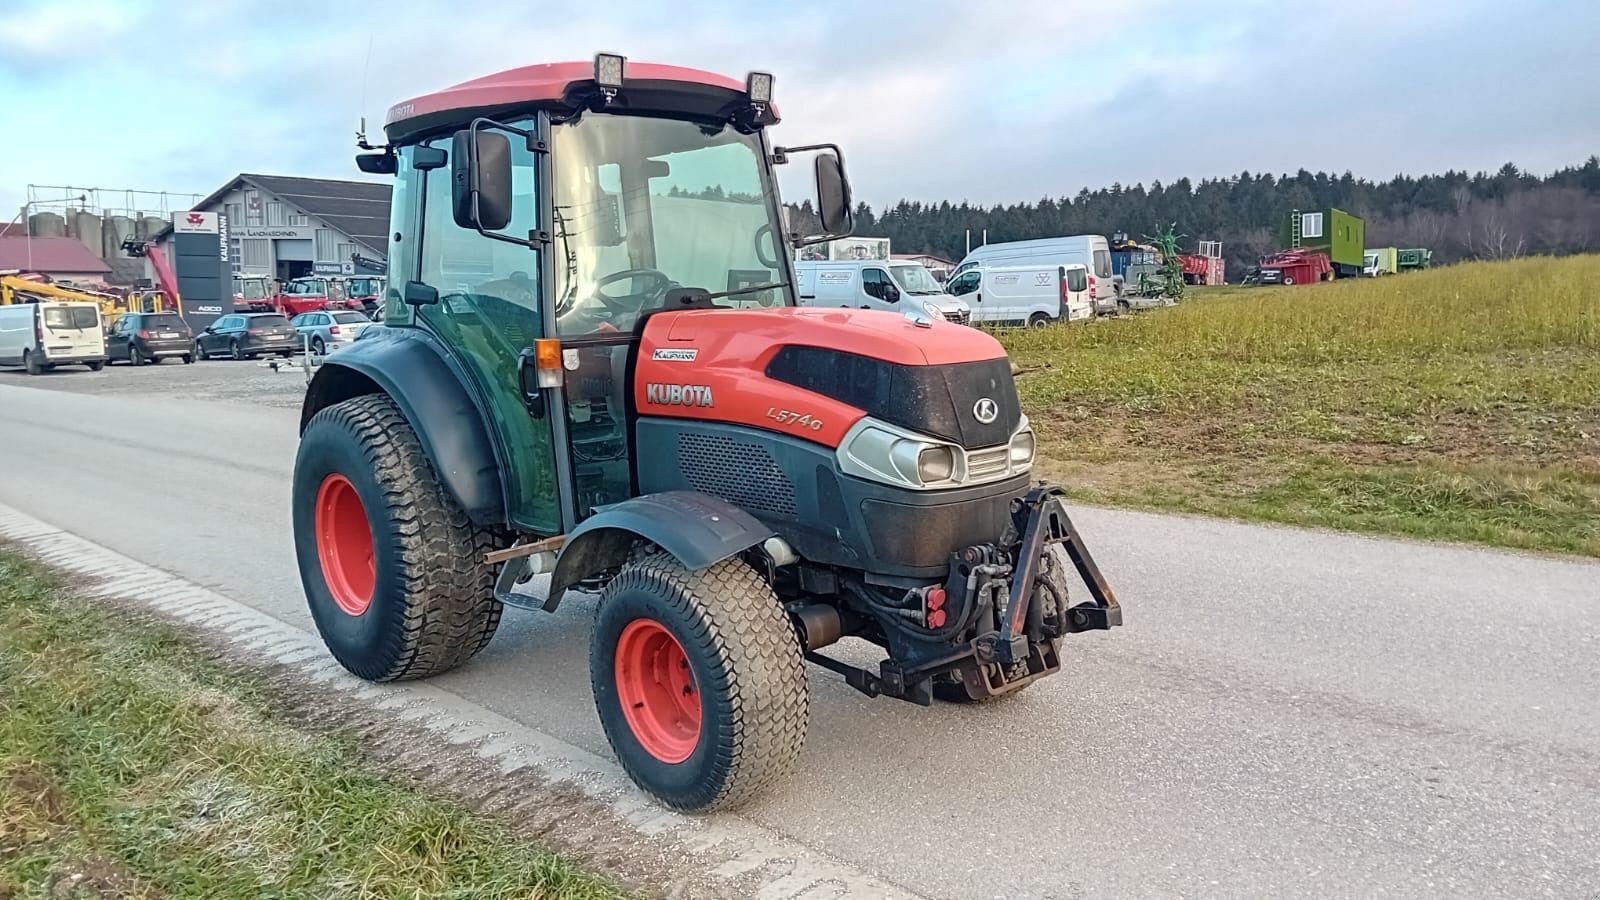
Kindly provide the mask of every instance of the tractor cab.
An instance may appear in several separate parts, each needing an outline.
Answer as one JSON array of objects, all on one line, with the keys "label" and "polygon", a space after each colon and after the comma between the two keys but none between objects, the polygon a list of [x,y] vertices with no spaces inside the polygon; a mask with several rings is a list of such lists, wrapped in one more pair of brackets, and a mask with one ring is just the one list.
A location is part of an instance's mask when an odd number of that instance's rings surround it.
[{"label": "tractor cab", "polygon": [[[551,610],[572,592],[598,595],[590,669],[601,722],[624,767],[641,786],[675,809],[705,810],[736,805],[781,775],[795,759],[806,729],[806,660],[840,673],[856,689],[930,705],[936,696],[971,703],[1018,690],[1061,669],[1064,637],[1120,625],[1121,611],[1067,515],[1061,488],[1032,481],[1034,441],[1003,346],[983,332],[914,312],[796,307],[794,249],[850,234],[851,192],[835,145],[772,146],[767,130],[779,121],[771,75],[755,71],[744,79],[602,54],[592,62],[534,65],[474,80],[392,106],[381,147],[361,139],[360,169],[394,176],[382,324],[322,362],[306,390],[292,496],[297,558],[315,625],[339,663],[376,682],[433,675],[466,662],[489,642],[505,606]],[[773,168],[806,156],[814,167],[816,223],[807,233],[788,227]],[[878,645],[886,656],[872,669],[821,652],[847,635]],[[1066,576],[1075,569],[1089,596],[1069,602]]]}]

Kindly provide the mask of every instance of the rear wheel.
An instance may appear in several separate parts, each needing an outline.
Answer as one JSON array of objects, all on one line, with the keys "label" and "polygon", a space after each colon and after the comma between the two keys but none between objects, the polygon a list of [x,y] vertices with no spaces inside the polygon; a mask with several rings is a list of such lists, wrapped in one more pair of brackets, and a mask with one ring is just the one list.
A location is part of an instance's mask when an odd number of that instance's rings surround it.
[{"label": "rear wheel", "polygon": [[143,354],[136,345],[130,344],[129,353],[129,360],[131,365],[136,367],[141,366],[145,363],[145,358]]},{"label": "rear wheel", "polygon": [[314,622],[335,659],[356,676],[375,682],[427,677],[460,666],[485,647],[497,629],[503,608],[493,597],[493,570],[482,558],[492,546],[490,533],[474,526],[439,481],[409,424],[390,398],[368,394],[321,410],[312,420],[301,439],[293,480],[293,520],[299,570]]},{"label": "rear wheel", "polygon": [[1042,328],[1051,324],[1052,320],[1048,315],[1041,312],[1036,312],[1030,316],[1027,323],[1030,328]]},{"label": "rear wheel", "polygon": [[36,354],[29,351],[24,351],[23,359],[25,371],[29,375],[38,375],[42,373],[44,367],[41,364]]},{"label": "rear wheel", "polygon": [[195,355],[192,353],[186,353],[181,357],[183,364],[192,364],[195,360]]},{"label": "rear wheel", "polygon": [[750,799],[790,769],[804,741],[808,715],[804,660],[794,629],[770,587],[745,563],[735,558],[692,573],[664,554],[636,557],[607,585],[598,606],[591,647],[591,676],[599,716],[609,741],[625,769],[639,786],[673,808],[694,811],[730,808]]},{"label": "rear wheel", "polygon": [[91,371],[98,372],[102,370],[106,363],[102,360],[98,361],[91,361],[86,364]]}]

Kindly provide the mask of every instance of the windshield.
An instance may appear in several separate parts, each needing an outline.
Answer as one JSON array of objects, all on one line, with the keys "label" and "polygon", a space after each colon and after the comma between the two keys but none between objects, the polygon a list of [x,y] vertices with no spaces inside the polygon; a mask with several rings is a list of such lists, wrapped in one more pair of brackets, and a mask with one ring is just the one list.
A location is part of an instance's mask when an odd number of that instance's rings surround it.
[{"label": "windshield", "polygon": [[[659,306],[673,287],[691,287],[719,293],[784,282],[772,216],[771,191],[760,138],[725,126],[710,133],[701,125],[687,121],[590,113],[554,129],[556,276],[560,333],[571,334],[630,329],[641,311]],[[771,287],[714,300],[719,307],[770,307],[788,304],[788,287]]]},{"label": "windshield", "polygon": [[258,279],[242,280],[239,289],[240,294],[244,299],[251,300],[264,299],[267,295],[265,281]]},{"label": "windshield", "polygon": [[932,274],[922,264],[915,265],[897,265],[888,267],[891,276],[904,292],[913,295],[936,295],[944,292]]},{"label": "windshield", "polygon": [[382,286],[377,278],[353,278],[348,281],[346,292],[348,296],[376,296],[382,294]]},{"label": "windshield", "polygon": [[94,328],[99,326],[99,317],[96,309],[86,306],[77,306],[73,307],[46,307],[43,311],[44,326],[50,329]]}]

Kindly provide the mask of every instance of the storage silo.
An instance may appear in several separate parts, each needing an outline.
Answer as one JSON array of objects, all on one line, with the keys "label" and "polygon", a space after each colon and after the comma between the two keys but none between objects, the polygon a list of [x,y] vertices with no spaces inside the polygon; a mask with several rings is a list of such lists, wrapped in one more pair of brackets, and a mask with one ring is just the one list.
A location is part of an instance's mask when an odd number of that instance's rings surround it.
[{"label": "storage silo", "polygon": [[167,221],[164,217],[152,216],[144,216],[139,219],[136,227],[137,235],[140,239],[152,239],[167,225]]},{"label": "storage silo", "polygon": [[71,221],[71,233],[88,249],[98,257],[103,257],[102,244],[102,223],[98,214],[85,210],[70,211]]},{"label": "storage silo", "polygon": [[111,215],[103,219],[103,236],[101,252],[102,258],[108,260],[128,257],[122,248],[122,243],[135,236],[136,221],[129,216]]},{"label": "storage silo", "polygon": [[66,236],[66,222],[62,216],[53,212],[42,212],[30,215],[28,219],[28,230],[32,236],[44,238]]}]

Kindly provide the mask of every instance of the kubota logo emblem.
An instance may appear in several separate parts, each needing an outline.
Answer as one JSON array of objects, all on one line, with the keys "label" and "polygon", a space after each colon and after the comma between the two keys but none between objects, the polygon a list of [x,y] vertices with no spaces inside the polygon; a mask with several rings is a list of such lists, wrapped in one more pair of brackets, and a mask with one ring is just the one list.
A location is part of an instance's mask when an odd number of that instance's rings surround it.
[{"label": "kubota logo emblem", "polygon": [[200,225],[204,223],[204,217],[203,213],[197,212],[189,212],[186,217],[188,224],[195,225]]},{"label": "kubota logo emblem", "polygon": [[997,419],[999,412],[998,404],[992,398],[981,398],[975,404],[973,408],[974,417],[979,423],[986,424],[992,423]]},{"label": "kubota logo emblem", "polygon": [[713,406],[713,395],[710,386],[699,385],[647,384],[646,397],[647,402],[652,404],[709,407]]}]

